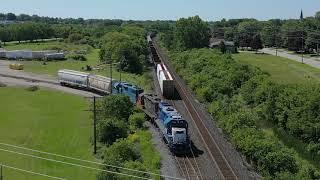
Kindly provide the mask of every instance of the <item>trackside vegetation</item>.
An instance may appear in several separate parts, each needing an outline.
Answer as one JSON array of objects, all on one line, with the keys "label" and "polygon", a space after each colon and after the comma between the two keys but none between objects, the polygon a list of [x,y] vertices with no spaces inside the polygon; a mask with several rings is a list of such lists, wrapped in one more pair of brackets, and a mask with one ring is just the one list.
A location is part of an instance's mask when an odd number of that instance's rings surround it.
[{"label": "trackside vegetation", "polygon": [[[256,67],[248,64],[243,64],[237,60],[233,59],[231,55],[222,53],[218,51],[205,48],[193,47],[186,46],[182,49],[179,43],[173,43],[167,41],[169,36],[173,36],[173,39],[178,39],[182,37],[179,30],[194,24],[193,30],[207,37],[207,34],[200,30],[206,27],[194,22],[192,17],[188,19],[180,19],[177,23],[177,27],[172,28],[169,34],[160,33],[160,38],[161,44],[167,48],[172,63],[178,73],[182,76],[201,102],[207,105],[209,112],[223,130],[229,137],[238,150],[244,154],[250,164],[267,179],[319,179],[320,175],[318,167],[309,162],[301,158],[297,151],[289,148],[278,139],[271,135],[265,128],[265,124],[269,124],[276,129],[279,134],[287,134],[297,140],[303,141],[306,144],[308,153],[316,160],[320,153],[319,128],[320,97],[319,92],[320,84],[309,81],[297,84],[295,83],[280,83],[267,73]],[[185,37],[185,44],[200,40]],[[256,41],[260,41],[259,36]],[[178,28],[178,25],[183,26]]]},{"label": "trackside vegetation", "polygon": [[259,125],[261,121],[268,121],[295,137],[309,143],[308,148],[316,157],[318,150],[317,115],[319,111],[318,91],[320,87],[318,84],[294,85],[281,85],[273,82],[269,75],[252,66],[240,64],[228,55],[223,55],[218,52],[207,49],[193,49],[193,50],[177,53],[171,52],[171,60],[177,71],[184,78],[200,100],[208,105],[208,110],[227,134],[229,134],[231,140],[253,166],[267,178],[273,178],[282,179],[288,177],[299,179],[308,179],[319,178],[319,173],[317,169],[311,165],[303,163],[296,158],[295,152],[268,136]]},{"label": "trackside vegetation", "polygon": [[[107,164],[143,171],[151,172],[159,174],[160,165],[160,156],[152,144],[151,135],[150,133],[144,125],[145,119],[144,114],[134,107],[134,106],[130,101],[129,97],[122,95],[111,95],[113,96],[108,96],[99,101],[97,108],[103,110],[98,113],[98,127],[97,131],[99,143],[99,157]],[[159,179],[160,177],[156,176],[152,176],[149,174],[139,172],[135,172],[117,168],[105,166],[104,169],[117,172],[124,173],[147,178]],[[132,177],[127,177],[119,175],[107,173],[102,173],[97,176],[97,179],[105,180],[106,179],[132,179]]]}]

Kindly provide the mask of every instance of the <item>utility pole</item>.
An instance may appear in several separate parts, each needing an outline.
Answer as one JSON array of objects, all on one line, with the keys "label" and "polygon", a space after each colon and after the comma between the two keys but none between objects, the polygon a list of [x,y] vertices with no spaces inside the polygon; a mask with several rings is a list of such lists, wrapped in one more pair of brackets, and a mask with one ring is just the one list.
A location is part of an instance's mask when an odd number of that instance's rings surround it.
[{"label": "utility pole", "polygon": [[111,83],[111,87],[110,85],[111,89],[110,94],[112,95],[113,94],[112,89],[113,91],[113,86],[112,79],[113,81],[112,74],[112,61],[111,59],[110,68],[110,73]]},{"label": "utility pole", "polygon": [[102,97],[98,97],[94,96],[92,97],[88,97],[86,98],[93,99],[93,108],[88,110],[84,110],[87,111],[91,111],[93,114],[93,133],[94,153],[95,155],[97,152],[97,124],[96,126],[97,122],[97,113],[98,111],[101,112],[103,111],[101,110],[97,110],[96,106],[96,102],[97,98],[104,98]]},{"label": "utility pole", "polygon": [[302,41],[302,48],[301,52],[302,56],[302,63],[304,63],[304,42],[303,31],[302,34],[302,39],[301,37]]},{"label": "utility pole", "polygon": [[93,128],[94,134],[94,154],[98,153],[97,152],[97,148],[96,135],[96,96],[94,96],[93,99],[93,105],[94,103],[93,110],[94,125],[94,130]]},{"label": "utility pole", "polygon": [[3,180],[3,167],[4,166],[0,165],[0,180]]},{"label": "utility pole", "polygon": [[317,43],[317,57],[319,57],[319,43]]}]

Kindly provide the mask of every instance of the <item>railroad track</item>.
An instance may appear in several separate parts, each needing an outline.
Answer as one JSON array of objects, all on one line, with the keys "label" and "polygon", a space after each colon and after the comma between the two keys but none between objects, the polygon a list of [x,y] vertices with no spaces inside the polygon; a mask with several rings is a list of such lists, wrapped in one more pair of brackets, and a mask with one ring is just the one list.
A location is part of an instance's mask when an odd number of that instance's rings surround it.
[{"label": "railroad track", "polygon": [[238,178],[230,165],[213,137],[210,132],[205,125],[203,121],[205,118],[203,114],[196,108],[196,103],[194,99],[190,98],[191,96],[185,87],[182,80],[176,73],[171,66],[167,59],[163,54],[161,50],[158,45],[159,44],[154,43],[154,47],[157,49],[158,54],[162,61],[167,67],[172,76],[175,81],[175,85],[177,90],[192,118],[192,119],[196,125],[197,130],[212,160],[216,165],[220,174],[220,179],[233,180],[237,180]]}]

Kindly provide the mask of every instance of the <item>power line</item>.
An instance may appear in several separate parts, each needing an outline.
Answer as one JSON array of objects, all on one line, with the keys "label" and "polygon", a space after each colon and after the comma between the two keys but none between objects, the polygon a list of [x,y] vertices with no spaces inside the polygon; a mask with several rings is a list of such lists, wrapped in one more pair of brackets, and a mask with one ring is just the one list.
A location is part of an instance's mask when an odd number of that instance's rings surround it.
[{"label": "power line", "polygon": [[38,156],[27,154],[14,151],[12,151],[5,149],[0,148],[0,151],[2,151],[6,152],[20,155],[25,156],[26,156],[34,158],[49,161],[59,163],[65,164],[73,166],[75,166],[88,169],[100,171],[123,176],[126,176],[139,179],[148,179],[150,178],[141,177],[124,173],[117,172],[113,171],[107,170],[91,167],[78,164],[66,162],[52,159],[40,157]]},{"label": "power line", "polygon": [[[27,170],[14,167],[2,164],[0,164],[0,166],[2,166],[9,169],[13,169],[14,170],[23,172],[36,175],[45,177],[53,179],[63,180],[67,180],[64,178],[63,178],[52,176],[45,174],[35,172]],[[3,176],[1,173],[1,177],[3,178]]]},{"label": "power line", "polygon": [[130,171],[142,173],[159,176],[166,178],[175,179],[181,179],[179,178],[173,177],[165,175],[163,175],[151,172],[146,171],[142,171],[128,168],[120,167],[121,166],[116,166],[108,164],[102,163],[86,160],[81,159],[68,156],[66,156],[58,154],[51,153],[43,151],[32,149],[19,146],[4,143],[0,143],[0,145],[2,145],[16,148],[21,149],[28,150],[34,152],[50,155],[64,158],[69,159],[75,160],[88,163],[100,165],[116,168]]}]

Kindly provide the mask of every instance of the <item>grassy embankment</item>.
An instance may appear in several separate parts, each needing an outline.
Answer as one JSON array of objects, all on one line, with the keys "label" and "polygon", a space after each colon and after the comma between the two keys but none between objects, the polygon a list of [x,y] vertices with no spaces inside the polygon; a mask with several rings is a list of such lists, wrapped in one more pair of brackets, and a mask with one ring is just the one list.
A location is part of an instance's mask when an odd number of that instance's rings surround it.
[{"label": "grassy embankment", "polygon": [[[91,126],[90,113],[84,110],[88,108],[88,104],[86,100],[80,97],[59,92],[43,89],[33,92],[24,89],[12,88],[0,88],[0,95],[1,99],[0,108],[0,143],[12,144],[21,146],[83,159],[90,160],[94,160],[92,154],[90,141],[91,133]],[[47,161],[0,151],[0,163],[7,165],[37,172],[70,179],[95,179],[97,172],[77,167]],[[37,176],[11,170],[4,168],[4,179],[17,179],[21,180],[26,179],[35,180],[44,178]],[[28,151],[11,148],[1,145],[0,149],[7,149],[49,158],[53,158],[59,160],[66,161],[67,159],[50,156]],[[76,162],[70,160],[67,162]]]},{"label": "grassy embankment", "polygon": [[[41,61],[24,61],[23,63],[25,67],[25,71],[30,72],[41,74],[46,74],[56,76],[59,69],[69,69],[73,70],[82,71],[81,68],[87,65],[94,67],[99,64],[99,49],[95,49],[89,46],[85,45],[78,45],[62,42],[40,42],[36,43],[12,44],[5,47],[5,49],[12,50],[26,49],[37,50],[46,50],[55,49],[59,48],[67,51],[82,50],[88,50],[88,54],[86,54],[87,61],[78,61],[72,60],[47,62],[47,65],[43,65]],[[151,77],[147,72],[142,75],[138,75],[122,72],[122,81],[125,81],[136,84],[142,87],[147,90],[151,90]],[[110,68],[108,67],[103,70],[95,70],[90,72],[90,73],[102,75],[110,77]],[[114,67],[113,71],[113,79],[120,79],[120,74]]]},{"label": "grassy embankment", "polygon": [[312,81],[320,82],[320,70],[312,67],[308,65],[293,61],[285,58],[268,55],[245,53],[240,53],[232,56],[241,63],[250,64],[259,67],[260,69],[269,73],[274,81],[284,84],[289,84],[304,83],[308,81],[314,82]]},{"label": "grassy embankment", "polygon": [[[320,83],[320,70],[311,66],[290,60],[285,58],[269,55],[265,55],[246,53],[239,53],[232,56],[238,61],[245,64],[250,64],[260,68],[262,70],[269,73],[274,81],[281,84],[299,84],[313,82]],[[294,149],[298,153],[301,158],[300,160],[302,161],[306,160],[319,168],[320,168],[320,157],[312,157],[306,148],[308,146],[305,143],[288,134],[282,130],[278,129],[276,126],[269,122],[261,122],[260,126],[264,129],[264,130],[270,137],[275,138],[287,146]]]}]

